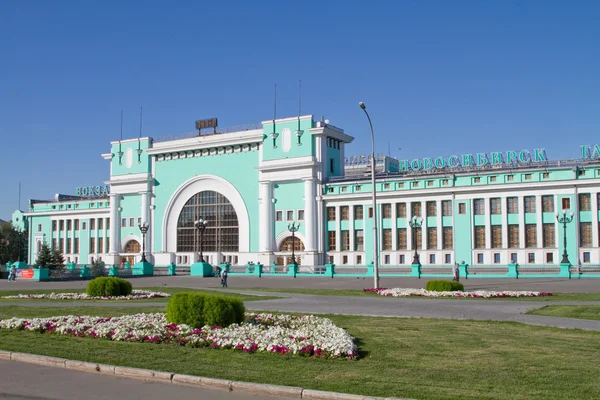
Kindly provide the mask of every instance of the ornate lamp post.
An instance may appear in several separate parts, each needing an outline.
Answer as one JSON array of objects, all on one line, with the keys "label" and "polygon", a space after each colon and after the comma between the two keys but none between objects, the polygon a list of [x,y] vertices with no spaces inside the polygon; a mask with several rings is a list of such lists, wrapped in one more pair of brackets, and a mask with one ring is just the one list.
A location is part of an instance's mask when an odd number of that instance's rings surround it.
[{"label": "ornate lamp post", "polygon": [[292,264],[296,264],[295,253],[295,232],[297,232],[300,226],[300,223],[291,222],[293,223],[289,224],[288,225],[288,229],[292,234],[292,255],[291,260]]},{"label": "ornate lamp post", "polygon": [[557,212],[556,215],[557,221],[563,225],[564,234],[563,235],[563,245],[564,249],[562,257],[561,264],[570,264],[568,259],[567,248],[567,240],[566,227],[568,223],[572,222],[574,214],[575,213],[571,212],[568,217],[564,209],[561,217]]},{"label": "ornate lamp post", "polygon": [[374,268],[374,287],[379,289],[379,269],[378,271],[379,264],[378,241],[377,215],[376,198],[375,175],[375,164],[374,133],[372,123],[369,115],[366,109],[366,105],[362,102],[359,103],[360,108],[364,111],[368,119],[370,127],[372,139],[371,171],[372,179],[372,197],[373,219],[373,234],[374,262],[373,260]]},{"label": "ornate lamp post", "polygon": [[146,234],[149,228],[149,224],[146,222],[143,223],[138,226],[142,234],[142,255],[141,262],[147,262],[145,254],[145,240]]},{"label": "ornate lamp post", "polygon": [[194,227],[198,230],[200,238],[199,254],[200,258],[200,262],[205,262],[204,258],[203,257],[203,233],[206,228],[208,224],[208,221],[204,219],[200,218],[194,222]]},{"label": "ornate lamp post", "polygon": [[417,243],[416,232],[417,228],[421,228],[423,219],[420,217],[413,216],[409,222],[409,224],[412,229],[412,245],[414,249],[414,257],[412,263],[416,265],[420,265],[419,254],[418,256],[417,249]]}]

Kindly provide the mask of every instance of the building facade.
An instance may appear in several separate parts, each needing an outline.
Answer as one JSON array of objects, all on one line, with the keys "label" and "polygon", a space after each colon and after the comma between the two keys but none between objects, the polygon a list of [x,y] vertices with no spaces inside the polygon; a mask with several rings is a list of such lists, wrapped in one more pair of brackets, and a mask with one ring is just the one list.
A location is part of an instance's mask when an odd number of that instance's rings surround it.
[{"label": "building facade", "polygon": [[[110,178],[101,186],[79,188],[74,195],[56,195],[52,201],[30,200],[29,210],[23,214],[29,224],[29,264],[33,264],[43,242],[62,251],[66,259],[83,265],[99,259],[110,265],[138,261],[144,244],[147,258],[157,265],[188,265],[198,260],[201,233],[193,226],[196,219],[207,219],[208,225],[202,236],[203,253],[208,262],[289,264],[293,247],[301,265],[364,265],[373,262],[373,213],[378,219],[378,247],[382,266],[412,264],[415,248],[423,265],[444,265],[456,262],[482,266],[513,263],[537,265],[559,265],[566,233],[568,260],[573,264],[600,263],[599,230],[600,146],[582,146],[580,159],[549,162],[543,149],[471,154],[400,161],[383,155],[377,157],[377,209],[374,214],[371,205],[370,157],[346,157],[344,148],[354,139],[341,129],[309,116],[270,120],[245,129],[166,140],[139,138],[112,142],[110,151],[101,156],[110,164]],[[140,224],[150,225],[144,240],[139,230]],[[293,239],[288,226],[292,223],[300,223]],[[556,219],[562,214],[573,220],[565,225]],[[412,217],[422,217],[421,226],[411,226]]]}]

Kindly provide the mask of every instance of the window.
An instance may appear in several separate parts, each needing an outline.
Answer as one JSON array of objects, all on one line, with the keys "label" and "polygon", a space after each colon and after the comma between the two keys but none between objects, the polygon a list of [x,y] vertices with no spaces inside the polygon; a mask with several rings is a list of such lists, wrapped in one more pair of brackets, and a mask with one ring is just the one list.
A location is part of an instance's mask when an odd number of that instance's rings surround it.
[{"label": "window", "polygon": [[52,249],[58,249],[58,239],[53,239],[52,245]]},{"label": "window", "polygon": [[534,196],[524,196],[525,213],[535,213],[536,211],[536,197]]},{"label": "window", "polygon": [[42,225],[40,224],[38,224],[38,232],[41,232],[42,230]]},{"label": "window", "polygon": [[528,248],[533,248],[537,247],[537,225],[535,224],[526,224],[525,227],[526,232],[525,239],[525,246]]},{"label": "window", "polygon": [[287,210],[286,213],[286,220],[289,221],[293,221],[294,211],[292,210]]},{"label": "window", "polygon": [[396,207],[397,218],[405,218],[406,216],[406,203],[398,203],[397,202]]},{"label": "window", "polygon": [[330,158],[330,173],[334,173],[334,159],[332,158]]},{"label": "window", "polygon": [[90,241],[89,252],[91,253],[95,253],[96,251],[96,242],[94,237],[92,237],[91,239],[90,237]]},{"label": "window", "polygon": [[494,248],[502,248],[502,225],[492,225],[491,228],[491,247]]},{"label": "window", "polygon": [[528,173],[530,174],[524,174],[524,180],[531,180],[532,178],[532,174]]},{"label": "window", "polygon": [[447,186],[449,184],[449,180],[447,179],[442,179],[442,184],[443,186]]},{"label": "window", "polygon": [[341,206],[340,208],[341,220],[349,220],[349,206]]},{"label": "window", "polygon": [[368,212],[368,216],[369,218],[373,218],[373,208],[371,207],[369,207]]},{"label": "window", "polygon": [[67,238],[66,241],[66,249],[65,253],[66,253],[70,254],[71,252],[71,238]]},{"label": "window", "polygon": [[501,199],[499,198],[491,198],[490,201],[490,210],[491,214],[496,215],[501,214]]},{"label": "window", "polygon": [[562,198],[561,202],[562,204],[562,208],[563,210],[567,210],[570,209],[570,198]]},{"label": "window", "polygon": [[390,264],[390,255],[384,255],[384,264]]},{"label": "window", "polygon": [[421,215],[421,203],[419,202],[412,202],[411,205],[411,217],[415,217],[414,216],[420,217]]},{"label": "window", "polygon": [[495,182],[497,181],[497,177],[495,176],[490,176],[489,179],[490,182]]},{"label": "window", "polygon": [[452,262],[451,259],[451,254],[445,254],[444,256],[445,258],[444,263],[446,264],[450,264]]},{"label": "window", "polygon": [[276,221],[283,221],[283,211],[276,211]]},{"label": "window", "polygon": [[397,233],[397,249],[401,250],[403,249],[407,249],[407,229],[405,228],[398,228]]},{"label": "window", "polygon": [[336,232],[334,231],[329,231],[328,234],[328,249],[331,251],[335,251],[336,249]]},{"label": "window", "polygon": [[347,186],[342,186],[341,188],[341,192],[347,192]]},{"label": "window", "polygon": [[109,251],[110,249],[110,244],[109,246],[110,240],[111,239],[107,237],[106,240],[106,247]]},{"label": "window", "polygon": [[418,181],[413,181],[412,183],[412,187],[418,187],[419,183]]},{"label": "window", "polygon": [[475,177],[474,179],[474,183],[479,183],[481,182],[481,178],[479,177]]},{"label": "window", "polygon": [[345,254],[342,258],[342,264],[348,264],[348,256],[346,255]]},{"label": "window", "polygon": [[460,203],[459,202],[458,207],[459,214],[466,214],[466,204],[464,203]]},{"label": "window", "polygon": [[98,253],[104,253],[104,247],[103,238],[101,237],[99,238],[98,239]]},{"label": "window", "polygon": [[485,214],[484,201],[483,199],[475,199],[473,202],[474,211],[474,215],[483,215]]},{"label": "window", "polygon": [[544,223],[543,226],[543,247],[546,248],[554,248],[556,244],[555,243],[555,224],[553,223]]},{"label": "window", "polygon": [[404,184],[403,182],[399,182],[398,184],[397,182],[397,188],[404,188]]},{"label": "window", "polygon": [[580,222],[580,247],[592,247],[592,235],[591,222]]},{"label": "window", "polygon": [[383,185],[384,189],[389,189],[390,188],[390,184],[388,183],[386,183]]},{"label": "window", "polygon": [[347,230],[342,230],[341,233],[341,249],[342,251],[346,251],[350,250],[350,242],[349,231]]},{"label": "window", "polygon": [[74,238],[74,247],[73,252],[74,254],[78,254],[80,250],[79,249],[79,238]]},{"label": "window", "polygon": [[138,217],[137,220],[137,225],[140,226],[142,222],[142,221],[141,217]]},{"label": "window", "polygon": [[426,204],[427,212],[427,216],[435,216],[437,215],[436,202],[434,201],[427,201]]},{"label": "window", "polygon": [[435,254],[430,254],[429,258],[429,262],[430,264],[434,264],[436,263],[435,260]]},{"label": "window", "polygon": [[449,200],[443,200],[442,203],[442,216],[452,216],[452,202]]},{"label": "window", "polygon": [[103,229],[103,219],[98,219],[98,229],[101,230]]},{"label": "window", "polygon": [[86,224],[87,226],[86,222],[82,222],[82,230],[86,230]]},{"label": "window", "polygon": [[546,263],[551,263],[555,262],[553,260],[553,253],[546,253]]},{"label": "window", "polygon": [[513,181],[514,179],[514,175],[507,175],[506,178],[507,181]]},{"label": "window", "polygon": [[59,223],[59,230],[62,231],[64,230],[64,220],[60,220]]},{"label": "window", "polygon": [[500,253],[494,253],[493,256],[494,260],[494,264],[499,264],[501,262],[501,258]]},{"label": "window", "polygon": [[304,210],[298,210],[297,213],[297,217],[298,221],[303,221],[304,219]]},{"label": "window", "polygon": [[328,222],[329,221],[335,221],[336,219],[336,211],[334,207],[327,207]]},{"label": "window", "polygon": [[79,230],[79,221],[80,220],[76,219],[74,221],[74,228],[75,230]]},{"label": "window", "polygon": [[57,229],[57,221],[53,220],[52,223],[52,231],[56,231]]},{"label": "window", "polygon": [[427,248],[430,249],[437,249],[437,228],[435,227],[428,227],[427,230]]},{"label": "window", "polygon": [[355,191],[360,191],[361,189],[361,185],[356,185],[355,187]]},{"label": "window", "polygon": [[542,196],[542,212],[549,212],[553,213],[554,211],[554,196],[552,195],[546,195]]},{"label": "window", "polygon": [[328,193],[334,193],[334,188],[332,187],[328,187],[327,190]]},{"label": "window", "polygon": [[479,264],[483,264],[484,262],[484,254],[482,253],[478,253],[477,256],[477,263]]},{"label": "window", "polygon": [[354,233],[355,237],[354,239],[355,251],[363,251],[364,249],[364,231],[362,230],[355,230]]},{"label": "window", "polygon": [[357,265],[363,264],[362,263],[362,255],[357,255],[356,260]]},{"label": "window", "polygon": [[517,253],[510,253],[510,257],[511,263],[516,264],[518,262],[518,258]]},{"label": "window", "polygon": [[542,175],[543,179],[547,179],[549,178],[549,174],[548,172],[544,172]]},{"label": "window", "polygon": [[414,235],[413,240],[416,244],[416,246],[414,246],[418,249],[422,249],[422,229],[421,227],[414,229]]},{"label": "window", "polygon": [[72,220],[67,220],[67,230],[70,230],[68,231],[72,230]]},{"label": "window", "polygon": [[535,263],[535,253],[528,253],[528,263]]},{"label": "window", "polygon": [[383,241],[382,250],[391,250],[392,248],[392,230],[390,229],[383,229],[382,231]]},{"label": "window", "polygon": [[428,180],[427,182],[427,186],[429,187],[433,186],[433,180]]},{"label": "window", "polygon": [[354,207],[354,219],[357,220],[362,220],[363,218],[363,206],[359,205],[355,206]]},{"label": "window", "polygon": [[517,224],[512,224],[508,225],[508,244],[509,248],[518,248],[519,246],[519,225]]},{"label": "window", "polygon": [[485,243],[485,226],[475,226],[474,230],[475,238],[475,248],[482,249],[480,248],[485,248],[486,244]]},{"label": "window", "polygon": [[581,193],[583,194],[579,194],[579,210],[582,211],[591,211],[591,197],[590,193]]},{"label": "window", "polygon": [[508,214],[518,214],[519,210],[518,203],[518,198],[516,197],[508,197],[507,200],[507,206]]},{"label": "window", "polygon": [[578,176],[585,176],[585,170],[581,169],[579,169],[577,170]]},{"label": "window", "polygon": [[590,263],[590,252],[583,252],[583,262],[586,263]]},{"label": "window", "polygon": [[130,218],[129,221],[129,225],[130,227],[134,227],[135,219],[136,218]]},{"label": "window", "polygon": [[121,223],[121,227],[125,227],[127,226],[127,222],[126,218],[122,218]]},{"label": "window", "polygon": [[451,227],[443,227],[443,249],[451,249],[453,246],[453,228]]},{"label": "window", "polygon": [[110,228],[110,219],[106,219],[106,229],[109,230]]},{"label": "window", "polygon": [[391,218],[392,216],[392,211],[391,204],[387,203],[388,204],[382,204],[382,218],[387,219]]},{"label": "window", "polygon": [[399,258],[399,263],[401,264],[405,264],[405,255],[400,255]]}]

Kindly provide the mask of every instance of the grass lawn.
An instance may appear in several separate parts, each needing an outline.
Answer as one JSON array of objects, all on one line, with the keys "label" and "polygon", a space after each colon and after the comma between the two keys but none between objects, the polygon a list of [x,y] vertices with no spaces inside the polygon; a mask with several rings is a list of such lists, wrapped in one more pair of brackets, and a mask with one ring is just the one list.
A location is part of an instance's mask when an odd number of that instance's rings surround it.
[{"label": "grass lawn", "polygon": [[539,309],[529,311],[527,314],[541,315],[548,316],[571,318],[594,320],[600,320],[600,306],[561,306],[558,305],[554,306],[545,306]]},{"label": "grass lawn", "polygon": [[[223,292],[211,290],[186,288],[168,287],[145,287],[139,288],[135,287],[134,289],[147,290],[169,293],[171,295],[182,292],[196,292],[220,295],[228,297],[235,297],[241,299],[242,301],[263,300],[276,299],[280,296],[264,296],[248,295],[231,292]],[[60,302],[68,303],[78,300],[63,300],[41,299],[4,299],[3,296],[9,296],[21,294],[36,294],[59,293],[81,293],[85,292],[85,288],[81,289],[68,289],[46,290],[10,290],[0,291],[0,304],[3,302],[24,302],[28,303],[35,302]],[[162,302],[167,303],[170,298],[157,298],[153,299],[125,300],[120,301],[116,300],[79,300],[82,301],[108,302],[113,303],[117,302],[125,304],[133,302]]]},{"label": "grass lawn", "polygon": [[[306,388],[385,397],[405,397],[420,399],[585,399],[600,398],[600,366],[597,361],[600,357],[600,333],[525,325],[511,322],[463,321],[435,319],[416,319],[362,317],[329,315],[332,320],[355,337],[362,355],[360,360],[323,360],[271,354],[248,354],[229,350],[197,349],[168,344],[126,343],[97,339],[66,337],[22,331],[0,330],[0,349],[40,354],[80,360],[205,376],[252,382],[297,386]],[[12,316],[30,317],[92,312],[96,315],[119,315],[132,312],[132,308],[97,307],[93,309],[66,307],[55,308],[7,306],[0,308],[0,319]],[[135,308],[139,311],[156,312],[162,308]]]},{"label": "grass lawn", "polygon": [[[488,299],[476,298],[430,297],[411,296],[403,298],[433,299],[439,299],[463,301],[476,300],[492,300],[515,301],[600,301],[600,293],[553,293],[553,296],[533,297],[509,298],[502,298]],[[299,288],[244,288],[246,289],[235,288],[234,290],[244,290],[255,291],[303,294],[311,295],[332,296],[354,296],[381,297],[391,299],[396,299],[400,297],[384,296],[380,296],[371,292],[365,292],[361,289],[321,289]]]}]

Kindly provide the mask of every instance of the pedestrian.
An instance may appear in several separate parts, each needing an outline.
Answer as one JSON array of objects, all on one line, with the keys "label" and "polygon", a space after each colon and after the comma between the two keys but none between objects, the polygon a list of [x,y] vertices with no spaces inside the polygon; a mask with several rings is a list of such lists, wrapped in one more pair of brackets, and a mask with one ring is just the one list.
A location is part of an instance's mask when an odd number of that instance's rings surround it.
[{"label": "pedestrian", "polygon": [[453,281],[459,282],[459,265],[460,264],[456,263],[455,264],[453,267]]},{"label": "pedestrian", "polygon": [[221,270],[220,266],[216,266],[215,269],[216,273],[216,277],[220,277],[221,275]]},{"label": "pedestrian", "polygon": [[8,282],[11,282],[11,279],[13,282],[16,281],[16,268],[13,264],[10,269],[9,271]]},{"label": "pedestrian", "polygon": [[221,280],[222,287],[224,288],[228,287],[227,284],[228,273],[226,269],[225,268],[222,272],[221,277],[222,277]]}]

